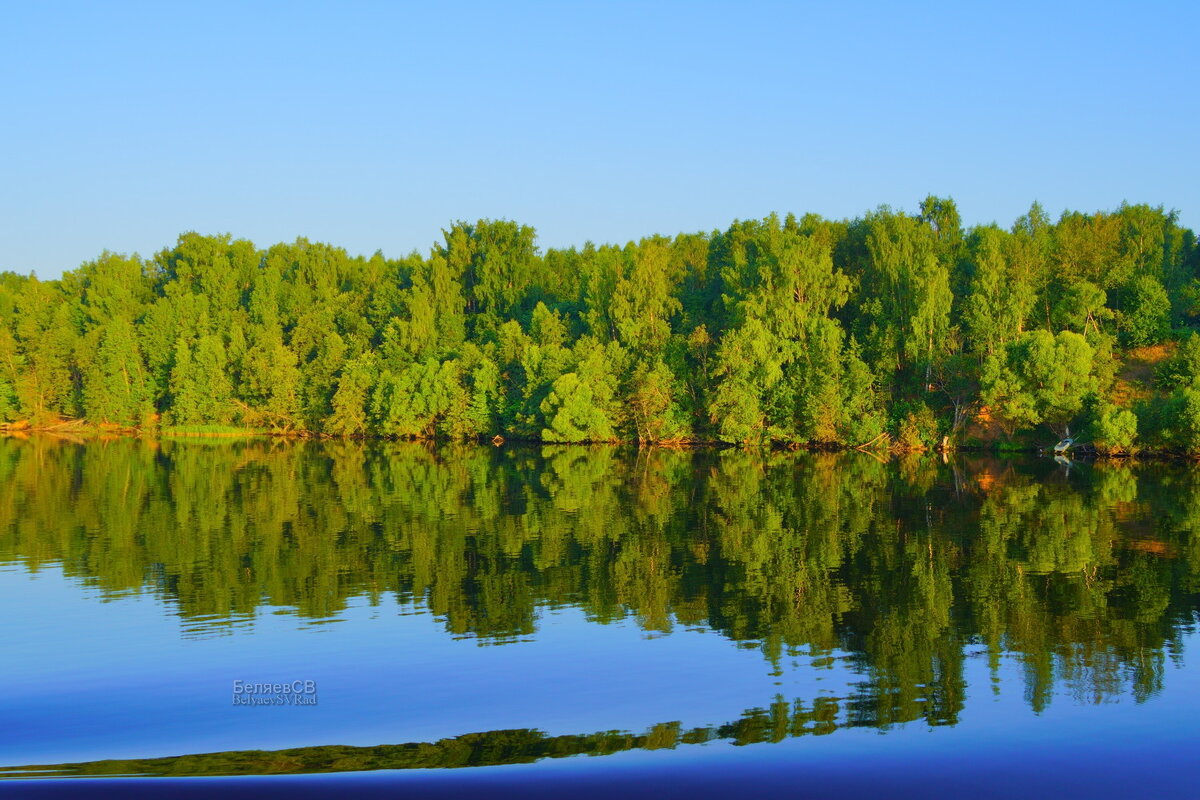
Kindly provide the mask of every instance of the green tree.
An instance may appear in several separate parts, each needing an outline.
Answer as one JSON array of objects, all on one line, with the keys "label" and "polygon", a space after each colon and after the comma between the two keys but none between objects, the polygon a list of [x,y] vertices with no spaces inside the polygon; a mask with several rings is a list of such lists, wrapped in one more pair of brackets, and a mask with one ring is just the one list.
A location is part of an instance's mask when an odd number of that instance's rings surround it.
[{"label": "green tree", "polygon": [[1099,386],[1094,370],[1095,350],[1082,335],[1066,330],[1055,336],[1041,329],[1027,333],[1009,347],[1003,355],[992,356],[986,361],[981,379],[981,400],[996,412],[1010,434],[1014,431],[1044,423],[1059,433],[1081,412],[1088,397],[1098,393]]},{"label": "green tree", "polygon": [[298,427],[301,421],[300,410],[301,373],[298,368],[296,354],[284,344],[282,334],[277,326],[264,326],[254,331],[253,340],[245,355],[241,372],[241,395],[245,402],[242,416],[252,423],[288,430]]},{"label": "green tree", "polygon": [[227,425],[232,421],[235,409],[232,399],[232,387],[227,373],[224,347],[219,338],[211,334],[202,337],[194,346],[181,337],[176,344],[174,364],[172,368],[170,389],[172,398],[168,420],[171,424],[179,426],[212,425]]},{"label": "green tree", "polygon": [[564,374],[554,380],[550,391],[539,407],[546,426],[541,431],[542,440],[554,442],[591,442],[612,441],[617,438],[617,411],[616,402],[617,380],[612,366],[624,359],[619,346],[611,343],[606,347],[593,342],[585,342],[581,345],[575,370]]},{"label": "green tree", "polygon": [[987,356],[1015,339],[1025,330],[1026,323],[1033,311],[1037,297],[1035,279],[1018,253],[1013,237],[997,228],[990,226],[974,230],[968,244],[968,261],[971,273],[963,317],[970,344],[976,352]]},{"label": "green tree", "polygon": [[1143,274],[1134,278],[1126,289],[1120,321],[1121,337],[1126,344],[1136,347],[1159,343],[1169,334],[1171,304],[1165,289],[1159,280],[1151,275]]},{"label": "green tree", "polygon": [[875,325],[872,336],[881,355],[887,349],[893,349],[898,367],[918,370],[925,385],[929,384],[935,364],[950,348],[950,315],[953,298],[949,266],[944,259],[946,250],[936,232],[916,218],[884,210],[867,218],[866,245],[869,257],[864,286],[868,287],[873,304],[865,306]]},{"label": "green tree", "polygon": [[88,360],[82,372],[82,397],[84,413],[88,421],[129,426],[141,426],[152,412],[150,382],[138,348],[134,324],[124,317],[118,316],[98,328],[90,339],[97,342],[96,350]]},{"label": "green tree", "polygon": [[1095,447],[1102,453],[1128,453],[1133,449],[1137,438],[1138,419],[1132,411],[1104,402],[1097,410],[1092,432]]},{"label": "green tree", "polygon": [[332,412],[324,427],[332,433],[344,435],[362,435],[369,432],[368,399],[377,379],[375,359],[372,355],[366,354],[353,359],[346,363],[339,378],[337,389],[332,400]]},{"label": "green tree", "polygon": [[444,244],[437,248],[436,255],[444,259],[452,275],[459,276],[466,300],[466,310],[473,318],[474,330],[479,333],[494,329],[505,320],[516,316],[525,297],[538,260],[534,229],[508,220],[480,220],[476,223],[456,222],[444,235]]}]

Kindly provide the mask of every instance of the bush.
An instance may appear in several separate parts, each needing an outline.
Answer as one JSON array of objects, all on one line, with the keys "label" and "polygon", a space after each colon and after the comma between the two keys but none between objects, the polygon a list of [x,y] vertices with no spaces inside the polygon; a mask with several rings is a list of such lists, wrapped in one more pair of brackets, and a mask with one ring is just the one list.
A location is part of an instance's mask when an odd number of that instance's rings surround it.
[{"label": "bush", "polygon": [[1180,388],[1190,384],[1200,375],[1200,336],[1193,332],[1180,341],[1174,355],[1162,364],[1158,371],[1156,376],[1160,383],[1169,389]]},{"label": "bush", "polygon": [[1132,452],[1137,436],[1138,418],[1132,411],[1105,402],[1098,408],[1093,427],[1093,444],[1099,452],[1116,454]]},{"label": "bush", "polygon": [[939,442],[940,434],[938,422],[933,412],[923,403],[919,403],[904,414],[897,427],[896,448],[904,450],[925,450]]},{"label": "bush", "polygon": [[1166,444],[1170,447],[1192,454],[1200,454],[1200,389],[1193,386],[1186,386],[1175,391],[1162,411],[1163,435]]}]

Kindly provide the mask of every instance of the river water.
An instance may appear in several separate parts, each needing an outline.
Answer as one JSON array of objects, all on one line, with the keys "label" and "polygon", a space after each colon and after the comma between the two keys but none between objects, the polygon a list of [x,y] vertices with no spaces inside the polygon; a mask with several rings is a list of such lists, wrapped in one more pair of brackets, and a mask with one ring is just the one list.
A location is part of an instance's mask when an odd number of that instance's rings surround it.
[{"label": "river water", "polygon": [[585,794],[856,796],[1194,796],[1200,772],[1200,669],[1193,654],[1200,595],[1200,469],[1183,463],[1057,462],[1051,459],[747,452],[213,439],[80,441],[35,437],[0,441],[0,791],[145,793],[332,792],[402,796]]}]

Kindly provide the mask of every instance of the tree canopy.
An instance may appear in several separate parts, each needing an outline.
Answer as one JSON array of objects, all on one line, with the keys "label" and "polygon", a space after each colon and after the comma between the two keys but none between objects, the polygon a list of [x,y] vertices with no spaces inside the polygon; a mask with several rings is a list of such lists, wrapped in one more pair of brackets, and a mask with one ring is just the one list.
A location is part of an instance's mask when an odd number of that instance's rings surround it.
[{"label": "tree canopy", "polygon": [[646,238],[625,244],[539,250],[533,228],[502,219],[454,223],[427,255],[354,257],[340,248],[303,239],[262,249],[245,240],[188,233],[150,259],[106,253],[53,281],[0,273],[0,423],[42,426],[69,420],[126,428],[236,426],[296,433],[457,439],[500,436],[561,442],[599,441],[859,444],[886,436],[907,446],[1012,442],[1086,428],[1094,441],[1185,445],[1189,437],[1191,379],[1126,390],[1119,377],[1132,352],[1174,347],[1200,320],[1200,255],[1194,235],[1164,208],[1126,204],[1112,212],[1065,212],[1056,223],[1036,204],[1007,230],[993,224],[964,229],[954,200],[930,196],[912,214],[883,207],[851,221],[812,216],[736,221],[723,231]]}]

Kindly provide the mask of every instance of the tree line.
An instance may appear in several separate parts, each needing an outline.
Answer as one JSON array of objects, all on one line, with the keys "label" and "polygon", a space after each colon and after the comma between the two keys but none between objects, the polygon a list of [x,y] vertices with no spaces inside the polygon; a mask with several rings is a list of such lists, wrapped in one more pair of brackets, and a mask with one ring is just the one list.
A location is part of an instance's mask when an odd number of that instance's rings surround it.
[{"label": "tree line", "polygon": [[303,239],[262,249],[245,240],[188,233],[151,259],[106,253],[53,281],[0,273],[0,423],[41,428],[68,420],[142,430],[216,431],[236,427],[314,434],[459,439],[503,437],[558,442],[640,441],[851,445],[889,441],[901,448],[1027,442],[1081,430],[1101,449],[1122,451],[1145,445],[1200,451],[1200,341],[1192,332],[1200,317],[1200,247],[1173,211],[1128,203],[1111,212],[1066,212],[1054,223],[1037,204],[1008,229],[993,224],[964,228],[953,200],[930,196],[915,215],[883,207],[852,220],[828,220],[813,214],[734,222],[726,231],[649,237],[627,244],[539,250],[533,229],[505,219],[454,224],[427,255],[351,257],[344,249]]}]

